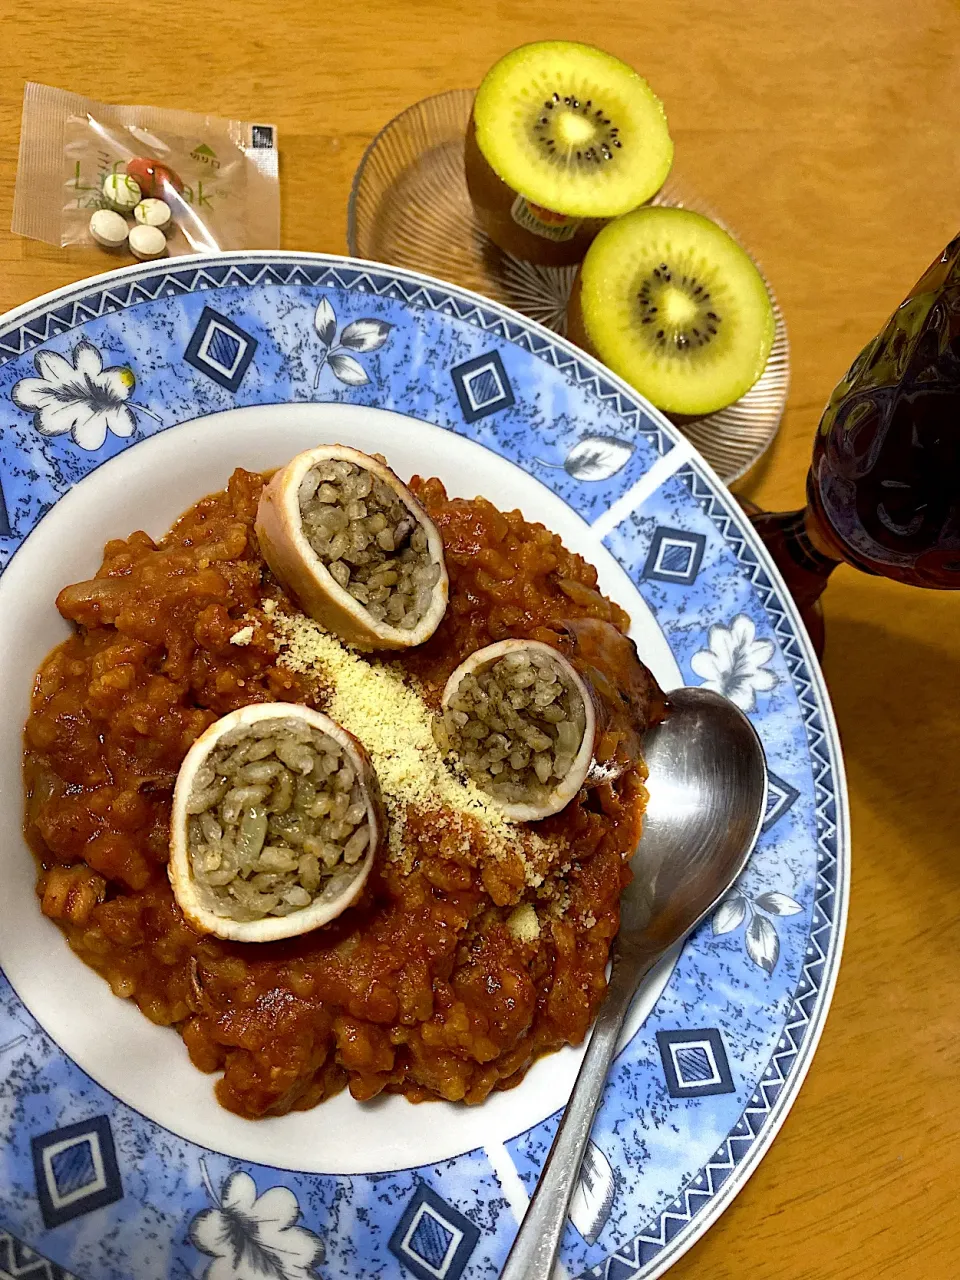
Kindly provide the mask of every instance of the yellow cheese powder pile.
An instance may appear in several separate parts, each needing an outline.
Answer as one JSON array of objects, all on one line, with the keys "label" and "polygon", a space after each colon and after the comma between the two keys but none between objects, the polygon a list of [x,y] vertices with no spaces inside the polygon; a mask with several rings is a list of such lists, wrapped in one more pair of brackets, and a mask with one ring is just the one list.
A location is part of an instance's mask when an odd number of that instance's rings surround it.
[{"label": "yellow cheese powder pile", "polygon": [[289,616],[274,611],[270,620],[280,646],[279,663],[294,672],[318,677],[331,694],[324,701],[324,712],[358,738],[367,750],[377,774],[390,820],[390,849],[395,856],[402,850],[402,824],[407,806],[445,809],[472,819],[484,828],[491,850],[503,850],[519,841],[520,830],[505,819],[487,795],[469,779],[459,780],[446,765],[432,735],[432,713],[420,695],[403,678],[398,670],[361,657],[304,615]]}]

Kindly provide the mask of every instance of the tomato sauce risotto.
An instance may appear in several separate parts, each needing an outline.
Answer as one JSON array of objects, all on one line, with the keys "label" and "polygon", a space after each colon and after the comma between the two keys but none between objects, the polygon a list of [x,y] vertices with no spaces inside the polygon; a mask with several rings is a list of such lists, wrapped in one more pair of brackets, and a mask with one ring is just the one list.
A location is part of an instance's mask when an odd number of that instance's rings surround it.
[{"label": "tomato sauce risotto", "polygon": [[[96,578],[63,589],[56,604],[75,632],[45,659],[36,677],[25,735],[26,836],[39,862],[38,891],[43,912],[60,926],[74,952],[153,1022],[179,1032],[196,1068],[219,1075],[215,1094],[225,1108],[251,1118],[312,1107],[346,1087],[358,1101],[386,1092],[480,1104],[492,1090],[513,1087],[539,1056],[584,1039],[605,992],[605,969],[646,799],[640,754],[539,822],[508,822],[468,774],[451,770],[431,731],[448,677],[471,652],[516,636],[564,649],[573,624],[596,620],[591,659],[599,679],[617,684],[629,618],[597,589],[597,571],[546,529],[484,500],[449,499],[439,480],[413,478],[409,488],[437,527],[449,576],[449,604],[428,641],[402,652],[359,653],[304,615],[265,564],[254,529],[265,477],[237,469],[225,490],[202,499],[157,543],[141,531],[108,543]],[[325,713],[365,745],[382,788],[387,834],[358,900],[329,924],[281,941],[238,943],[199,933],[186,922],[168,880],[171,808],[177,774],[192,743],[222,716],[260,701],[298,703]],[[662,718],[665,704],[651,677],[646,693],[646,723]],[[598,753],[616,755],[617,733]]]}]

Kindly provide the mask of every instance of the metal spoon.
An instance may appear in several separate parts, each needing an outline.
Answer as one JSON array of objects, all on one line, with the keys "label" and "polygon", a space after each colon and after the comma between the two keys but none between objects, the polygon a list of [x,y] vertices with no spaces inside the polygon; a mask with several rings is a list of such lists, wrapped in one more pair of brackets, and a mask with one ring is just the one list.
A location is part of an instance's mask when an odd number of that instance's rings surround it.
[{"label": "metal spoon", "polygon": [[668,949],[683,938],[712,911],[742,871],[759,833],[766,806],[766,770],[763,749],[750,721],[732,702],[704,688],[681,688],[670,693],[672,715],[646,735],[643,752],[649,769],[649,800],[640,843],[633,861],[634,878],[622,896],[620,929],[614,946],[609,984],[581,1068],[536,1189],[499,1280],[549,1280],[564,1231],[571,1197],[624,1019],[641,982]]}]

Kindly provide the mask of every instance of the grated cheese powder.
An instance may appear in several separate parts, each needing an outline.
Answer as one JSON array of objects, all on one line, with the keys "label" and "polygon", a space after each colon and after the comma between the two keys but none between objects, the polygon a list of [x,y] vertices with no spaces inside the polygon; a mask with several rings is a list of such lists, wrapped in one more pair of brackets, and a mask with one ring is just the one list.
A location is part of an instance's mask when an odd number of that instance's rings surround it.
[{"label": "grated cheese powder", "polygon": [[279,663],[294,672],[319,677],[330,695],[325,699],[325,712],[360,740],[367,749],[379,779],[390,822],[390,850],[396,856],[402,855],[402,827],[406,806],[442,808],[471,819],[484,828],[488,846],[495,853],[518,847],[520,834],[514,823],[509,823],[481,789],[469,779],[460,780],[448,769],[432,735],[432,713],[422,698],[406,681],[397,669],[371,661],[350,649],[308,617],[274,613],[270,619],[280,645]]},{"label": "grated cheese powder", "polygon": [[529,903],[523,903],[516,907],[506,919],[506,926],[509,932],[521,942],[531,944],[536,943],[540,935],[541,928],[535,907]]}]

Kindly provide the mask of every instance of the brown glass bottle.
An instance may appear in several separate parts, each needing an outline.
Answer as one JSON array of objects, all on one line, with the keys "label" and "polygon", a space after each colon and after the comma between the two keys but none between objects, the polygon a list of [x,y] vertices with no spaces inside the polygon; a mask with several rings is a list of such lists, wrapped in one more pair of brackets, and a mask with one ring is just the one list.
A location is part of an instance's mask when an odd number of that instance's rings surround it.
[{"label": "brown glass bottle", "polygon": [[808,485],[809,504],[848,561],[861,569],[919,586],[949,589],[960,588],[960,236],[956,237],[924,275],[875,340],[865,348],[831,398],[817,434]]},{"label": "brown glass bottle", "polygon": [[803,511],[776,515],[760,512],[752,517],[802,610],[815,602],[833,568],[840,562],[915,586],[944,589],[960,589],[960,235],[945,248],[877,336],[861,353],[834,391],[820,423],[807,482],[808,507]]}]

